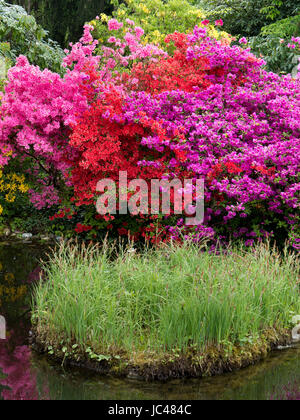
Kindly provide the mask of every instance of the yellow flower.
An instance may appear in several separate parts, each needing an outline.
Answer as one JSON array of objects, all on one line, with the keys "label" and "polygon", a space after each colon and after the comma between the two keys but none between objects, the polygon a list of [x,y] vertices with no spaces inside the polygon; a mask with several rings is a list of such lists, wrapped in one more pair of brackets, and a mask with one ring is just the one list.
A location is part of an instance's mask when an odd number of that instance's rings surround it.
[{"label": "yellow flower", "polygon": [[4,151],[3,156],[8,157],[12,155],[12,151],[11,150],[6,152],[5,153]]},{"label": "yellow flower", "polygon": [[27,185],[21,184],[19,187],[19,191],[23,193],[27,193],[29,189],[29,186]]},{"label": "yellow flower", "polygon": [[15,278],[15,277],[13,273],[6,273],[4,277],[4,279],[6,282],[12,284]]},{"label": "yellow flower", "polygon": [[108,22],[109,19],[107,15],[103,13],[101,13],[100,17],[102,22]]},{"label": "yellow flower", "polygon": [[[28,192],[29,186],[25,182],[25,176],[16,174],[17,173],[3,174],[3,170],[0,170],[0,193],[4,193],[4,200],[9,203],[13,203],[16,199],[18,192],[23,194]],[[0,205],[0,214],[2,214],[4,209],[2,205]],[[0,197],[1,199],[1,194]]]},{"label": "yellow flower", "polygon": [[9,193],[5,195],[5,200],[10,203],[14,202],[16,198],[17,197],[13,194],[11,193],[13,192],[9,192]]}]

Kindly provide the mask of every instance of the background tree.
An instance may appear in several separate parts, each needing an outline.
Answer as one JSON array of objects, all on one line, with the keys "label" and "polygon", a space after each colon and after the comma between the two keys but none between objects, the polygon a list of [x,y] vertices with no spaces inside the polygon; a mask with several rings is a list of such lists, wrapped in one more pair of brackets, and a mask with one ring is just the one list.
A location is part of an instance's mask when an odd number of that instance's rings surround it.
[{"label": "background tree", "polygon": [[48,37],[48,34],[33,16],[27,14],[25,10],[21,7],[16,5],[12,5],[0,0],[0,79],[5,76],[6,71],[9,66],[14,63],[15,59],[21,54],[26,55],[29,60],[32,64],[38,65],[42,68],[48,68],[54,71],[61,72],[62,70],[61,64],[64,54],[59,45]]},{"label": "background tree", "polygon": [[233,35],[254,36],[259,35],[262,28],[277,21],[293,16],[295,16],[300,13],[300,2],[296,0],[239,0],[198,0],[193,3],[197,3],[206,10],[207,14],[212,17],[222,17],[224,21],[224,28]]}]

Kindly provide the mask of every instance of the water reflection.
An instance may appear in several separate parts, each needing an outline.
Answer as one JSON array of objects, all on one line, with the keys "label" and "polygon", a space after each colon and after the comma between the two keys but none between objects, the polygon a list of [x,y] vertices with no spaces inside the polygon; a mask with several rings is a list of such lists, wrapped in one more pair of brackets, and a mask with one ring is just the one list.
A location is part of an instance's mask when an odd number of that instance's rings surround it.
[{"label": "water reflection", "polygon": [[300,364],[299,360],[300,348],[296,349],[291,349],[286,352],[276,352],[264,362],[241,371],[217,377],[198,380],[173,381],[165,384],[157,383],[144,383],[139,381],[100,377],[99,376],[76,370],[66,372],[56,365],[49,365],[44,358],[35,356],[32,362],[39,382],[47,381],[49,393],[48,397],[52,400],[127,400],[138,399],[145,400],[150,399],[165,400],[265,400],[276,394],[280,394],[283,387],[295,381],[300,382]]},{"label": "water reflection", "polygon": [[31,286],[39,277],[40,269],[38,265],[38,260],[46,251],[35,245],[0,245],[0,314],[5,316],[7,323],[7,335],[6,340],[0,340],[0,400],[75,400],[158,399],[217,400],[224,399],[248,399],[252,400],[267,399],[280,392],[283,387],[296,381],[300,384],[300,347],[281,352],[275,352],[264,362],[240,371],[218,377],[199,380],[174,381],[164,384],[144,383],[137,381],[103,377],[78,370],[65,370],[59,366],[50,364],[45,358],[32,353],[27,345],[30,326],[28,310]]},{"label": "water reflection", "polygon": [[2,399],[7,400],[37,400],[38,396],[37,392],[36,379],[31,370],[31,352],[27,346],[14,345],[13,341],[14,331],[10,330],[9,333],[10,337],[5,342],[0,344],[0,367],[3,376],[0,382],[1,386],[0,387]]},{"label": "water reflection", "polygon": [[10,245],[0,244],[0,314],[5,317],[6,323],[6,340],[0,340],[0,399],[7,400],[35,400],[47,397],[47,391],[46,387],[42,387],[42,395],[39,394],[36,379],[36,374],[32,372],[31,352],[28,346],[26,345],[30,326],[28,310],[31,284],[37,280],[40,269],[38,265],[38,261],[42,254],[40,247],[35,246],[28,244]]}]

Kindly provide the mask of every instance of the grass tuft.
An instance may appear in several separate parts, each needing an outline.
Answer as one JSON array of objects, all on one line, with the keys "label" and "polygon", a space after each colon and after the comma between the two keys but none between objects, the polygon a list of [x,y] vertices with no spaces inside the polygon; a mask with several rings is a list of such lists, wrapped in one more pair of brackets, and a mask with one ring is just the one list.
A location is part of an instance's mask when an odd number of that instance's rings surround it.
[{"label": "grass tuft", "polygon": [[299,284],[299,258],[287,252],[282,256],[267,245],[260,245],[250,251],[246,251],[242,248],[236,248],[220,255],[211,254],[205,248],[188,244],[181,246],[171,245],[165,248],[138,253],[128,248],[117,253],[113,246],[82,246],[69,244],[61,245],[43,268],[45,279],[36,286],[33,305],[33,320],[40,332],[47,331],[51,344],[58,337],[63,337],[72,344],[76,343],[82,349],[91,348],[95,354],[135,354],[137,358],[145,354],[160,354],[176,350],[185,351],[191,348],[201,351],[213,346],[219,348],[223,346],[250,344],[259,338],[263,332],[271,328],[278,329],[289,327],[292,315],[300,313]]}]

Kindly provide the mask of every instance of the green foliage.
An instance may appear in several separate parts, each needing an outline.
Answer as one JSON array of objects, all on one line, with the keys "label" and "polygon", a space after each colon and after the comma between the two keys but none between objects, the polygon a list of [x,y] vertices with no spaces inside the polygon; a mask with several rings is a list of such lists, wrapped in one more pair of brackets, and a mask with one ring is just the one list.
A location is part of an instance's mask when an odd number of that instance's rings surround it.
[{"label": "green foliage", "polygon": [[21,54],[26,55],[29,60],[32,64],[39,65],[42,69],[47,68],[57,72],[62,72],[61,62],[63,55],[63,51],[55,42],[48,38],[47,33],[36,21],[33,16],[28,15],[22,7],[9,5],[2,0],[0,0],[0,56],[4,57],[8,60],[14,61],[16,57]]},{"label": "green foliage", "polygon": [[28,195],[18,195],[16,199],[13,203],[5,203],[4,210],[0,217],[0,232],[5,228],[9,228],[13,232],[27,232],[35,234],[42,234],[50,233],[49,217],[53,210],[48,210],[48,209],[41,211],[36,209],[29,201]]},{"label": "green foliage", "polygon": [[31,233],[35,235],[46,234],[52,233],[49,229],[49,210],[40,211],[34,208],[34,206],[29,202],[28,197],[22,197],[17,199],[15,204],[11,206],[7,206],[6,211],[3,217],[0,217],[0,228],[4,228],[9,227],[11,230],[11,232]]},{"label": "green foliage", "polygon": [[267,26],[263,27],[261,31],[261,35],[267,36],[268,35],[276,36],[282,38],[290,38],[293,36],[299,36],[300,34],[300,13],[299,15],[290,17],[282,20],[277,21],[277,22]]},{"label": "green foliage", "polygon": [[295,15],[299,12],[299,4],[293,0],[263,0],[259,1],[255,0],[200,0],[199,3],[210,17],[223,17],[225,30],[234,35],[253,36],[259,35],[261,28],[271,23],[275,20],[280,20]]},{"label": "green foliage", "polygon": [[7,56],[3,56],[9,51],[9,44],[5,43],[0,43],[0,91],[3,91],[4,87],[4,83],[6,78],[7,72],[12,63],[12,62]]},{"label": "green foliage", "polygon": [[279,73],[291,73],[293,69],[298,63],[299,49],[291,49],[287,46],[290,41],[292,36],[300,36],[300,15],[298,15],[283,19],[278,21],[270,25],[263,27],[259,35],[250,39],[250,45],[253,52],[257,55],[263,55],[267,63],[267,70]]},{"label": "green foliage", "polygon": [[275,20],[282,19],[282,17],[292,15],[299,13],[300,9],[300,7],[299,2],[297,5],[297,1],[293,0],[268,0],[263,3],[264,5],[261,9],[261,13],[271,20]]},{"label": "green foliage", "polygon": [[212,254],[197,245],[171,246],[139,254],[135,249],[129,248],[118,251],[105,245],[101,248],[72,246],[63,243],[43,268],[47,282],[42,282],[36,287],[33,317],[38,323],[38,330],[48,334],[49,344],[54,345],[49,337],[63,337],[72,344],[77,343],[82,349],[89,347],[94,354],[112,354],[113,350],[121,352],[161,352],[179,349],[185,350],[191,346],[203,350],[212,345],[219,346],[223,343],[242,344],[258,338],[266,329],[288,327],[293,313],[299,313],[300,307],[298,278],[299,270],[299,258],[286,253],[282,259],[274,249],[261,245],[249,252],[239,249],[219,255]]},{"label": "green foliage", "polygon": [[200,6],[204,7],[209,18],[213,19],[222,18],[224,22],[224,29],[234,35],[253,36],[259,34],[260,30],[266,23],[266,17],[260,13],[262,3],[255,0],[204,0],[200,2]]},{"label": "green foliage", "polygon": [[298,62],[297,58],[299,54],[293,50],[287,48],[287,43],[285,40],[282,44],[280,37],[270,35],[266,36],[260,35],[262,36],[253,37],[250,41],[250,45],[253,52],[257,55],[262,55],[267,63],[267,70],[272,72],[279,73],[287,74],[292,72]]}]

